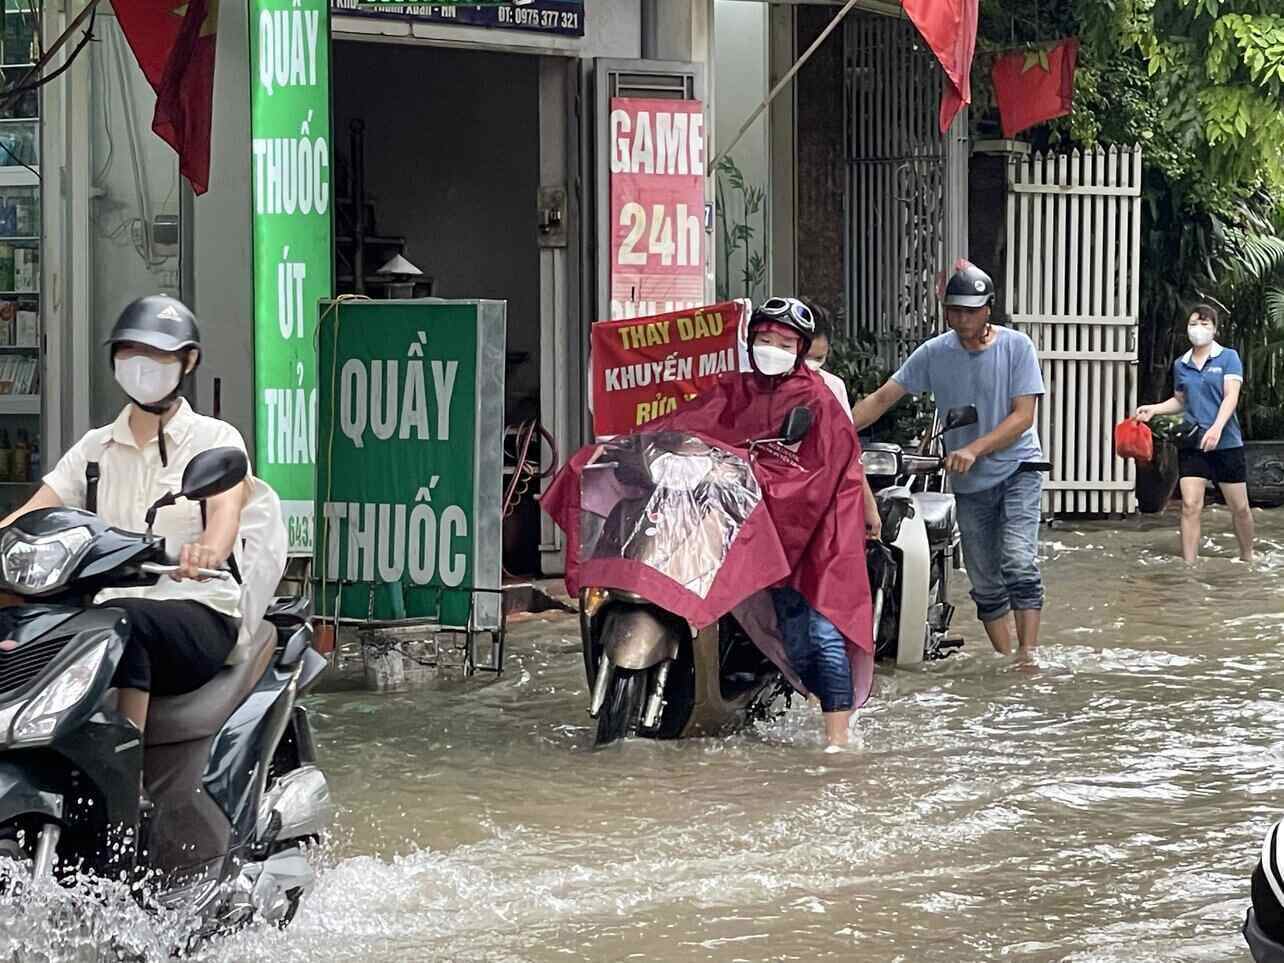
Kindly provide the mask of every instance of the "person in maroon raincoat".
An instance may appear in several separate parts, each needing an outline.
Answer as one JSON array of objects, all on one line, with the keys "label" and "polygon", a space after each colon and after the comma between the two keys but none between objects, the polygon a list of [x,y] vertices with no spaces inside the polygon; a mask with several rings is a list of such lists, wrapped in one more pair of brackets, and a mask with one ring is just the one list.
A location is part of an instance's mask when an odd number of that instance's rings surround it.
[{"label": "person in maroon raincoat", "polygon": [[[869,696],[873,675],[872,606],[866,564],[866,495],[857,436],[849,415],[826,384],[804,364],[815,325],[810,310],[796,299],[771,298],[752,314],[747,333],[750,372],[725,374],[698,398],[668,416],[644,425],[644,432],[691,432],[752,459],[772,528],[771,549],[732,550],[737,568],[718,575],[718,584],[733,591],[717,594],[723,603],[715,606],[650,573],[648,598],[701,625],[710,624],[731,608],[757,643],[780,665],[792,683],[820,699],[829,749],[847,744],[851,714]],[[597,448],[593,445],[573,457],[540,502],[568,536],[567,583],[572,592],[578,591],[581,575],[579,560],[580,472]],[[786,416],[799,405],[810,409],[814,423],[802,441],[794,445],[762,444],[749,453],[749,442],[778,437]]]},{"label": "person in maroon raincoat", "polygon": [[680,426],[732,444],[775,435],[790,409],[803,404],[813,412],[813,427],[796,451],[774,444],[758,450],[758,466],[769,510],[792,570],[791,576],[771,591],[779,630],[790,664],[806,688],[821,701],[828,748],[847,745],[852,712],[868,694],[872,663],[872,611],[865,556],[865,492],[858,439],[849,417],[823,380],[804,365],[816,327],[813,313],[797,299],[772,297],[753,312],[748,327],[750,373],[724,377],[714,389],[649,429]]}]

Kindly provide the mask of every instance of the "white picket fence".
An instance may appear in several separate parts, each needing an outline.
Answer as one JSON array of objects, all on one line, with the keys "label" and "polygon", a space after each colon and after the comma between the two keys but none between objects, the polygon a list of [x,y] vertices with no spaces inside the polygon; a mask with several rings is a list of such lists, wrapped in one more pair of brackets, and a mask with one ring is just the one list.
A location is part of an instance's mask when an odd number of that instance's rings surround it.
[{"label": "white picket fence", "polygon": [[1031,336],[1039,356],[1047,393],[1039,407],[1038,430],[1053,469],[1045,487],[1044,511],[1055,515],[1132,513],[1136,510],[1134,465],[1113,455],[1113,425],[1135,409],[1137,398],[1137,330],[1140,292],[1141,150],[1114,149],[1010,158],[1008,170],[1006,305],[1011,323]]}]

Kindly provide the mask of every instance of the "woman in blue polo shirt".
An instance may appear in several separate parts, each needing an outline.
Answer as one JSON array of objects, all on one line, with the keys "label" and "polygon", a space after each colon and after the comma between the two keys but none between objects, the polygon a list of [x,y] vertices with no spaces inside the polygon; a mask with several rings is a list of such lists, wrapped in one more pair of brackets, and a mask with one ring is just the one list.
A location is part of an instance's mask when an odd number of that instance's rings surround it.
[{"label": "woman in blue polo shirt", "polygon": [[1244,443],[1235,412],[1243,381],[1243,365],[1236,351],[1216,343],[1218,313],[1212,306],[1198,304],[1189,315],[1187,332],[1193,348],[1174,363],[1174,396],[1161,404],[1138,407],[1135,418],[1144,423],[1159,414],[1183,414],[1200,429],[1199,441],[1179,452],[1179,473],[1183,506],[1181,522],[1182,554],[1187,563],[1196,561],[1200,537],[1200,524],[1207,479],[1218,484],[1232,516],[1242,561],[1253,560],[1254,522],[1248,502]]}]

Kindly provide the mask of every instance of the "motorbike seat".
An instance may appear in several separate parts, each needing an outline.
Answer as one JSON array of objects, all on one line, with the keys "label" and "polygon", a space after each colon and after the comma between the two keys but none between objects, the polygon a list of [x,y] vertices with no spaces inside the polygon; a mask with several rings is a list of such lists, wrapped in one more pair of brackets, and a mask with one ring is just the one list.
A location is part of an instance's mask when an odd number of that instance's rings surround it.
[{"label": "motorbike seat", "polygon": [[913,495],[914,502],[923,519],[929,542],[933,546],[948,545],[953,536],[956,522],[956,505],[954,495],[935,492],[920,492]]},{"label": "motorbike seat", "polygon": [[150,703],[145,738],[145,745],[170,745],[206,738],[218,732],[236,708],[253,689],[269,666],[276,647],[277,636],[275,626],[265,619],[259,625],[250,643],[250,656],[243,661],[226,666],[211,680],[195,691],[181,695],[153,698]]}]

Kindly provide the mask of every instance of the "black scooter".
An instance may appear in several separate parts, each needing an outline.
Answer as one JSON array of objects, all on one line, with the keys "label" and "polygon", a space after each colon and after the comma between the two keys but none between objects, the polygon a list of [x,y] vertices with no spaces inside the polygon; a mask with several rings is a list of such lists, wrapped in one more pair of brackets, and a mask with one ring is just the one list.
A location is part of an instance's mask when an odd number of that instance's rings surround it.
[{"label": "black scooter", "polygon": [[[95,514],[65,507],[30,512],[0,532],[0,588],[31,600],[29,604],[0,610],[0,888],[13,894],[31,880],[68,878],[77,872],[142,881],[159,906],[193,916],[197,938],[258,919],[286,926],[314,878],[300,844],[317,838],[332,817],[328,785],[317,763],[307,712],[295,703],[325,669],[325,659],[312,648],[306,600],[278,599],[250,641],[248,656],[190,695],[152,699],[145,736],[117,710],[111,681],[129,630],[122,610],[90,607],[90,600],[102,589],[146,586],[175,571],[162,539],[149,531],[156,512],[182,498],[201,502],[238,485],[249,472],[245,453],[228,447],[202,453],[190,461],[179,492],[167,496],[150,509],[148,534],[136,534],[109,527]],[[144,774],[152,805],[140,808],[140,774]],[[205,571],[206,577],[231,578],[227,571]]]}]

